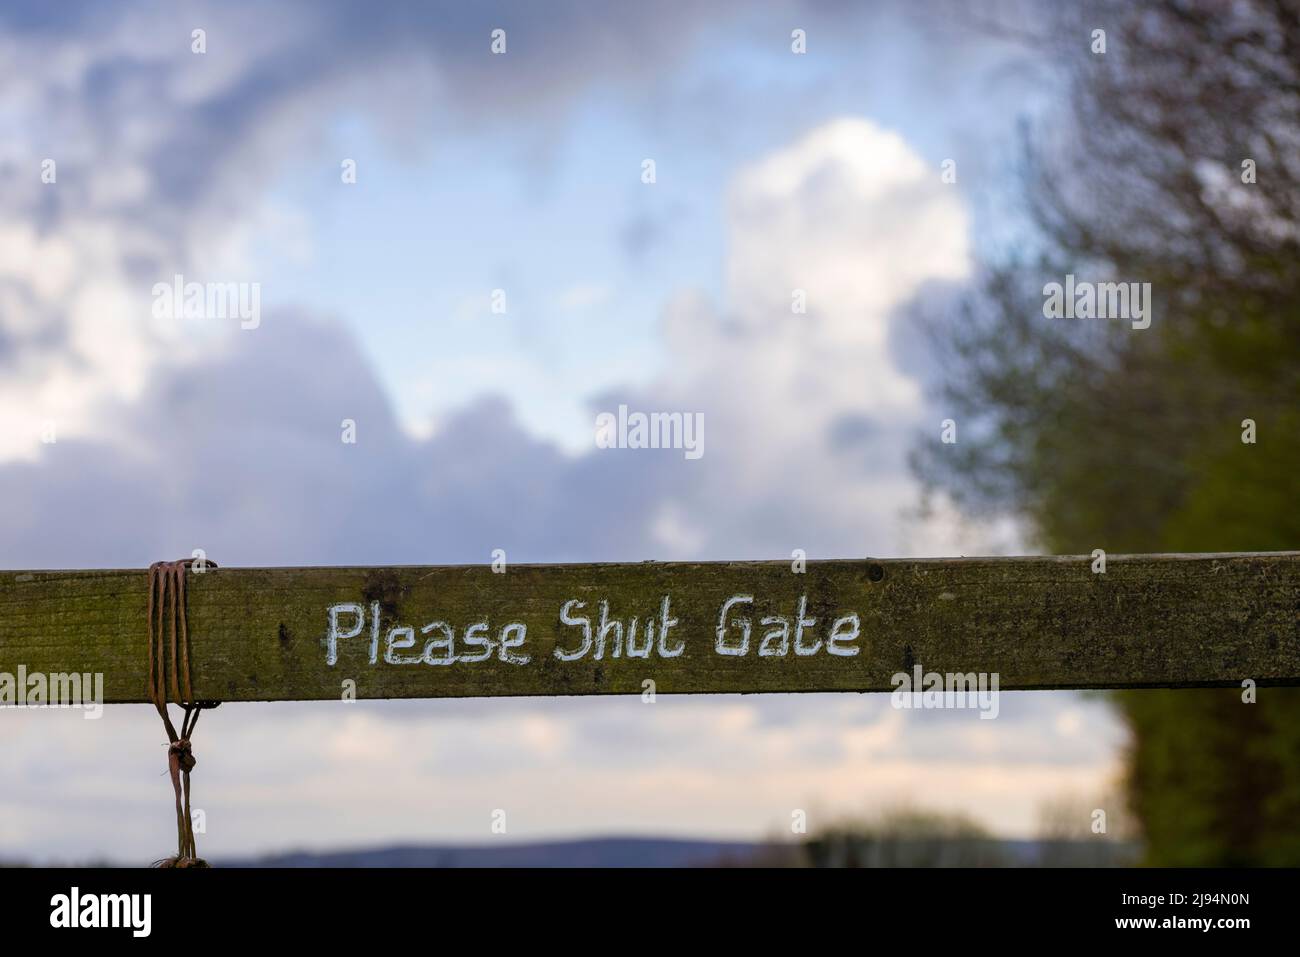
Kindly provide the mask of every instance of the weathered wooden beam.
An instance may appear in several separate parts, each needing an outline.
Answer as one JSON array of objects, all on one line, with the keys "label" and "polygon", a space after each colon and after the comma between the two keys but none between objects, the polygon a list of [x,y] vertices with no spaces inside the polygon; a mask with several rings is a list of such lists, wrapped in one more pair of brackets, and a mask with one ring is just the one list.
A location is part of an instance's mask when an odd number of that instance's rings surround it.
[{"label": "weathered wooden beam", "polygon": [[[188,574],[188,602],[195,696],[226,701],[338,699],[348,679],[361,698],[640,693],[648,679],[663,693],[891,691],[891,677],[920,665],[925,671],[998,674],[1001,690],[1236,685],[1248,677],[1260,684],[1300,684],[1300,552],[1261,554],[1110,556],[1103,575],[1092,572],[1090,557],[819,561],[796,574],[786,562],[512,566],[502,575],[485,566],[357,568],[213,568]],[[144,570],[0,572],[0,672],[102,673],[108,703],[147,701],[146,574]],[[607,628],[599,649],[602,602],[624,631]],[[585,648],[581,618],[590,620],[590,643]]]}]

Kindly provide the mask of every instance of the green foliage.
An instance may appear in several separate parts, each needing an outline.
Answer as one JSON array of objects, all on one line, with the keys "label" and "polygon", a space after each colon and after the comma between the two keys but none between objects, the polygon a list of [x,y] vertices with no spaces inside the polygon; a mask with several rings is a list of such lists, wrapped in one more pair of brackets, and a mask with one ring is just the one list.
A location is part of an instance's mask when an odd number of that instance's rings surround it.
[{"label": "green foliage", "polygon": [[1000,844],[978,823],[967,817],[911,807],[886,809],[875,819],[847,820],[811,836],[804,846],[809,863],[816,867],[972,867],[1005,866],[1010,862]]},{"label": "green foliage", "polygon": [[[958,319],[935,324],[938,341],[952,353],[945,402],[969,436],[962,447],[923,442],[914,458],[919,472],[969,510],[1014,510],[1030,518],[1043,548],[1057,553],[1286,550],[1300,548],[1300,242],[1300,183],[1293,159],[1300,140],[1300,19],[1283,0],[1246,0],[1223,18],[1212,3],[1163,1],[1134,7],[1104,4],[1113,53],[1097,58],[1067,47],[1059,52],[1070,73],[1071,129],[1026,142],[1025,194],[1042,252],[1037,261],[992,263]],[[1127,799],[1143,825],[1150,861],[1157,864],[1300,864],[1300,689],[1261,689],[1256,704],[1244,704],[1239,689],[1126,693],[1115,697],[1133,732]],[[1069,272],[1152,283],[1156,304],[1152,328],[1135,332],[1123,324],[1044,319],[1041,287]],[[1073,36],[1090,15],[1061,6],[1054,35]],[[1247,155],[1265,172],[1256,184],[1241,183],[1237,169]],[[1255,443],[1241,441],[1244,418],[1256,423]]]}]

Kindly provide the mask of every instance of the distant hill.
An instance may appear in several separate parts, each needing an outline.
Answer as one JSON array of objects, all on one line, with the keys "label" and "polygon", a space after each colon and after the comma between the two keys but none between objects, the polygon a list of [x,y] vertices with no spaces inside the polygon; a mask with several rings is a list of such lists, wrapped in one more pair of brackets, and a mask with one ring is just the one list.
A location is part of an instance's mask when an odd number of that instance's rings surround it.
[{"label": "distant hill", "polygon": [[[986,839],[961,841],[928,839],[828,844],[815,838],[802,845],[641,837],[609,837],[524,843],[501,842],[477,845],[407,845],[314,852],[301,851],[242,858],[208,858],[213,866],[231,868],[464,868],[523,867],[546,868],[581,867],[599,868],[778,867],[801,866],[826,867],[864,866],[943,867],[1116,867],[1133,866],[1140,861],[1141,847],[1135,843],[1089,840],[1042,841]],[[123,866],[120,861],[45,861],[54,866]],[[0,860],[0,867],[31,866],[30,862]]]},{"label": "distant hill", "polygon": [[249,858],[212,859],[211,864],[220,867],[287,868],[355,867],[376,868],[428,867],[433,868],[482,867],[589,867],[596,868],[647,867],[878,866],[1111,867],[1137,864],[1140,850],[1136,844],[1107,841],[1038,841],[990,839],[972,842],[932,840],[886,842],[876,853],[830,854],[815,841],[807,846],[662,838],[612,837],[575,840],[471,845],[411,845],[316,852],[292,852]]},{"label": "distant hill", "polygon": [[759,843],[652,838],[614,837],[606,838],[530,843],[504,843],[458,846],[412,845],[319,852],[292,852],[245,859],[214,859],[210,862],[216,867],[277,867],[281,868],[358,867],[603,867],[709,867],[725,862],[740,863],[757,858],[767,847]]}]

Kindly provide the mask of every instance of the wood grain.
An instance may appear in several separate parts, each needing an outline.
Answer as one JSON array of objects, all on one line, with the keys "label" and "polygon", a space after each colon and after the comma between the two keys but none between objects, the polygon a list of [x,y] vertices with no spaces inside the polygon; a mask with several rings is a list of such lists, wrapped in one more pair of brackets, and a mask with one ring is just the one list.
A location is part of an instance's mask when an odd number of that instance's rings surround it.
[{"label": "wood grain", "polygon": [[[796,575],[787,562],[673,563],[512,566],[502,575],[485,566],[353,568],[210,568],[187,579],[195,695],[225,701],[338,699],[348,679],[362,698],[641,693],[648,679],[659,693],[889,691],[893,674],[920,666],[926,671],[998,674],[1001,690],[1235,685],[1248,678],[1264,684],[1300,684],[1300,552],[1259,554],[1110,556],[1105,574],[1093,574],[1089,557],[820,561]],[[146,701],[145,570],[0,571],[0,672],[103,673],[107,703]],[[613,655],[612,633],[602,659],[559,660],[554,653],[577,648],[582,630],[560,622],[560,608],[575,598],[598,619],[600,602],[608,601],[610,618],[657,618],[666,594],[676,623],[663,645],[677,657]],[[420,630],[439,619],[454,628],[458,654],[482,651],[460,641],[467,626],[482,621],[493,642],[508,622],[526,626],[525,642],[508,654],[529,659],[524,665],[504,661],[498,647],[486,661],[396,664],[384,660],[388,632],[411,626],[415,645],[396,654],[419,657],[429,636]],[[369,663],[370,615],[360,636],[338,641],[337,663],[327,664],[328,608],[343,602],[381,609],[377,661]],[[767,617],[794,617],[801,596],[806,597],[805,651],[818,643],[815,654],[758,655]],[[753,620],[748,654],[723,656],[716,649],[719,613],[725,601],[750,594],[754,603],[734,608],[726,642],[737,644],[739,614]],[[861,633],[830,655],[826,642],[834,619],[857,614]]]}]

